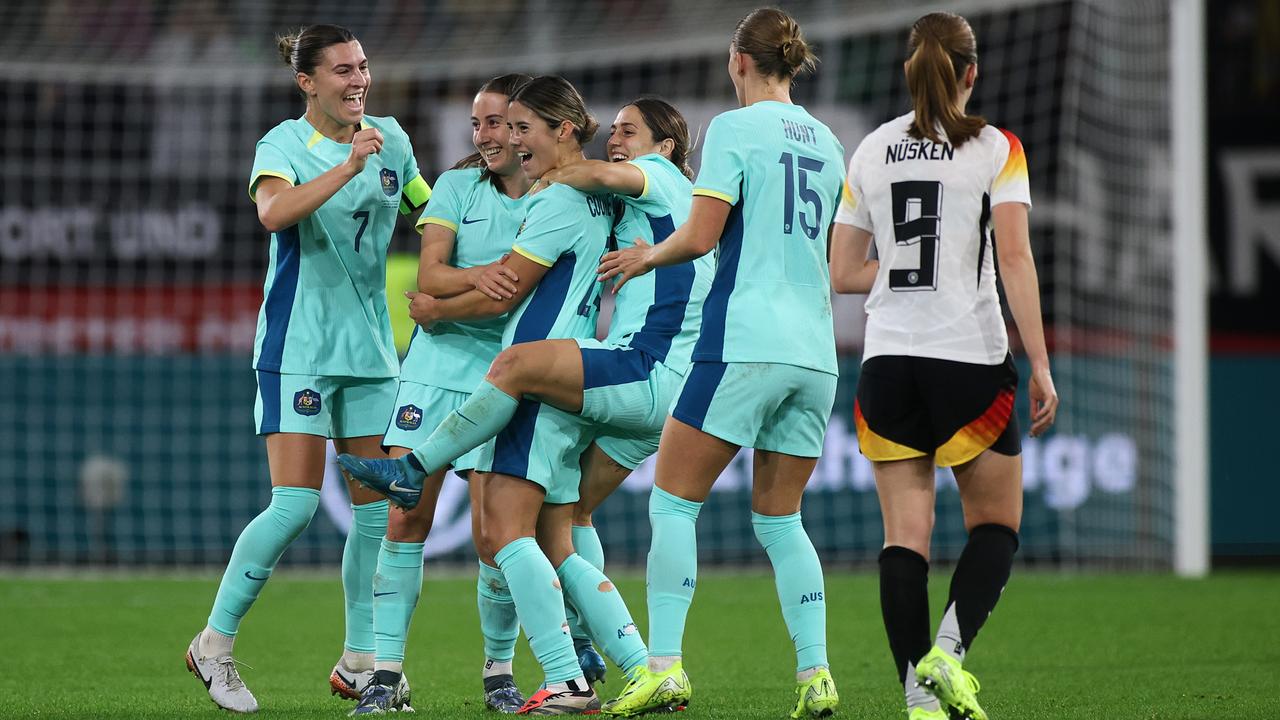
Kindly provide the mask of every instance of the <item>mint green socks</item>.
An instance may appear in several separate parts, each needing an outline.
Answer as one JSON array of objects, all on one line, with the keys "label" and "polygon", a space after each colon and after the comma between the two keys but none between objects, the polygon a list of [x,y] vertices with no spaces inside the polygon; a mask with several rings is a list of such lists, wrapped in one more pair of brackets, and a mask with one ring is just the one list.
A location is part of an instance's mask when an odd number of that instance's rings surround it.
[{"label": "mint green socks", "polygon": [[566,624],[563,597],[555,571],[533,537],[522,537],[503,547],[495,557],[511,591],[520,622],[525,630],[530,648],[543,667],[546,685],[581,678],[582,674]]},{"label": "mint green socks", "polygon": [[353,518],[347,537],[342,560],[342,578],[345,602],[346,634],[344,646],[346,650],[358,653],[374,653],[375,648],[373,606],[374,576],[379,560],[379,553],[388,525],[388,501],[382,500],[362,505],[352,505]]},{"label": "mint green socks", "polygon": [[501,570],[480,561],[477,585],[477,602],[486,659],[507,662],[513,661],[515,644],[519,633],[519,622],[510,590]]},{"label": "mint green socks", "polygon": [[[604,551],[595,528],[591,526],[581,526],[573,525],[571,531],[573,545],[576,553],[598,570],[603,571],[604,567]],[[576,643],[583,642],[590,642],[591,635],[573,602],[572,597],[567,597],[566,614],[569,623],[571,634]]]},{"label": "mint green socks", "polygon": [[672,657],[680,656],[685,623],[696,585],[697,561],[695,524],[702,503],[682,499],[655,486],[650,496],[649,513],[652,530],[651,548],[647,560],[647,574],[649,622],[649,654],[653,656]]},{"label": "mint green socks", "polygon": [[575,552],[594,567],[603,572],[605,564],[604,550],[595,527],[574,525],[570,531]]},{"label": "mint green socks", "polygon": [[319,492],[308,488],[274,487],[270,504],[244,528],[236,542],[229,562],[218,590],[208,622],[209,627],[222,635],[234,637],[241,621],[254,602],[284,551],[308,525],[319,503]]},{"label": "mint green socks", "polygon": [[824,578],[817,554],[802,524],[800,513],[782,516],[766,516],[752,512],[752,523],[756,537],[767,552],[774,570],[776,587],[785,623],[796,649],[797,659],[797,671],[828,665],[826,646],[826,618]]},{"label": "mint green socks", "polygon": [[479,446],[498,434],[510,422],[520,402],[487,381],[482,381],[466,402],[448,414],[422,445],[411,452],[428,475],[446,466],[465,453]]},{"label": "mint green socks", "polygon": [[647,660],[647,651],[622,597],[609,579],[598,569],[576,553],[569,556],[556,571],[570,604],[577,609],[583,624],[605,655],[626,674]]},{"label": "mint green socks", "polygon": [[376,640],[375,669],[377,663],[403,663],[405,646],[412,616],[421,593],[423,573],[423,542],[398,542],[383,538],[378,556],[377,570],[372,580],[373,610],[373,632]]}]

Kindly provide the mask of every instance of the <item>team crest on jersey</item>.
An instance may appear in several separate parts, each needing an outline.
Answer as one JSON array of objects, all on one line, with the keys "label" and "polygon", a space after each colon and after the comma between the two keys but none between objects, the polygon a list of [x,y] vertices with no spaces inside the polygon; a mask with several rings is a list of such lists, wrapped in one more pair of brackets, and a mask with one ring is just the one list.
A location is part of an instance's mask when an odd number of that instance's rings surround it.
[{"label": "team crest on jersey", "polygon": [[422,411],[414,405],[410,404],[401,407],[397,412],[396,417],[396,426],[402,430],[411,431],[419,429],[422,422]]},{"label": "team crest on jersey", "polygon": [[313,416],[319,414],[321,410],[321,396],[315,391],[311,389],[304,389],[295,394],[294,399],[294,409],[296,413],[306,416]]},{"label": "team crest on jersey", "polygon": [[390,197],[396,197],[399,193],[399,184],[397,175],[395,171],[384,167],[380,172],[380,176],[381,186],[384,194]]}]

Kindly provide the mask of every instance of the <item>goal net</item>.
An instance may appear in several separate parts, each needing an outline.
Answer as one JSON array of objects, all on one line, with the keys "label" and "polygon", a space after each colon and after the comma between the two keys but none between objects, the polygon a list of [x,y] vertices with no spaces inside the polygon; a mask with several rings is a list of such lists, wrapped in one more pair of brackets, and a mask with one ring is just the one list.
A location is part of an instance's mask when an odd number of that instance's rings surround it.
[{"label": "goal net", "polygon": [[[107,3],[90,8],[58,0],[0,6],[6,54],[0,162],[0,563],[213,564],[224,562],[238,532],[270,499],[263,441],[254,436],[251,352],[269,242],[244,191],[255,141],[274,125],[303,111],[287,70],[275,54],[274,33],[311,22],[344,23],[360,37],[374,73],[369,109],[398,119],[408,132],[428,181],[470,151],[469,100],[481,82],[502,72],[559,73],[575,82],[606,129],[620,105],[641,94],[656,92],[677,104],[696,133],[736,102],[725,69],[730,32],[754,3],[597,0],[464,3],[203,0]],[[1026,508],[1021,557],[1035,563],[1167,568],[1172,558],[1174,398],[1172,394],[1167,0],[956,0],[945,8],[968,16],[979,38],[980,77],[970,108],[1020,137],[1028,153],[1033,198],[1032,225],[1061,409],[1053,432],[1025,443]],[[849,153],[873,127],[910,107],[902,72],[909,24],[938,3],[813,0],[781,4],[797,16],[822,60],[815,75],[800,79],[792,96],[835,130]],[[825,562],[853,564],[874,560],[883,539],[870,466],[858,453],[851,418],[863,323],[860,297],[838,297],[836,305],[843,374],[823,456],[805,499],[805,523]],[[749,523],[750,457],[745,452],[720,479],[698,525],[703,560],[729,564],[763,562]],[[646,463],[596,515],[610,561],[642,564],[648,545],[647,494],[653,466]],[[285,558],[290,563],[337,563],[349,517],[345,491],[331,470],[320,514]],[[427,552],[457,562],[471,557],[464,486],[450,479]],[[966,536],[951,473],[940,472],[935,557],[955,558]],[[412,285],[417,237],[404,222],[394,238],[389,293]],[[1026,364],[1017,408],[1027,429]],[[591,152],[602,158],[603,131]]]}]

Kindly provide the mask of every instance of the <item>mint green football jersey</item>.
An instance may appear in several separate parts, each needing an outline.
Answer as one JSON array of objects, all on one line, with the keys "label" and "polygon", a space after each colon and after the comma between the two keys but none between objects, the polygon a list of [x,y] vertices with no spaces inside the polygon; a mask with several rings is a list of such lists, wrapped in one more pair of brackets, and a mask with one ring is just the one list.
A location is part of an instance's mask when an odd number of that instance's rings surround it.
[{"label": "mint green football jersey", "polygon": [[710,124],[703,145],[701,169],[692,194],[718,198],[733,206],[716,250],[716,275],[703,309],[703,324],[693,355],[693,361],[782,363],[837,374],[827,258],[828,230],[840,200],[844,149],[829,129],[800,106],[765,100],[718,116]]},{"label": "mint green football jersey", "polygon": [[[437,178],[431,197],[417,224],[420,230],[430,223],[444,227],[456,232],[451,266],[462,268],[486,265],[500,260],[510,250],[522,220],[522,199],[512,199],[502,192],[477,167],[447,171]],[[501,349],[502,333],[508,318],[504,316],[474,321],[437,323],[428,332],[416,329],[401,368],[401,379],[450,390],[470,393],[483,379],[493,359]]]},{"label": "mint green football jersey", "polygon": [[548,268],[539,283],[512,314],[503,334],[503,346],[551,338],[594,338],[599,308],[601,284],[596,280],[599,262],[606,250],[613,223],[613,195],[583,193],[566,185],[553,184],[525,200],[525,216],[511,250]]},{"label": "mint green football jersey", "polygon": [[[386,303],[386,255],[398,215],[411,213],[427,202],[431,191],[419,172],[409,138],[393,118],[366,116],[361,128],[375,127],[385,136],[382,151],[369,157],[362,172],[353,178],[316,211],[293,226],[271,234],[269,263],[255,340],[254,369],[279,373],[359,377],[395,377],[399,372],[399,359],[394,344]],[[325,138],[303,118],[281,122],[258,142],[249,187],[251,199],[263,177],[279,177],[295,186],[312,180],[348,159],[351,146]]]},{"label": "mint green football jersey", "polygon": [[[606,342],[640,349],[682,374],[687,367],[701,323],[702,306],[711,286],[715,265],[713,257],[709,254],[691,262],[660,268],[631,280],[617,294],[615,308]],[[652,245],[661,242],[687,220],[692,200],[692,185],[674,164],[661,155],[649,154],[630,161],[646,176],[644,188],[638,197],[620,195],[624,211],[614,230],[619,249],[633,246],[637,237]]]}]

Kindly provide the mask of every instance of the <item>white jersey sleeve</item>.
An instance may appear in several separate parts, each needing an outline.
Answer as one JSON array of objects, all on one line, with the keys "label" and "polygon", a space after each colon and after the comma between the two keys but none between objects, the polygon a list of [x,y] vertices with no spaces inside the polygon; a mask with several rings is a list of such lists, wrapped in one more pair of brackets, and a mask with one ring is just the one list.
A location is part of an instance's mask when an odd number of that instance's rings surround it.
[{"label": "white jersey sleeve", "polygon": [[1006,130],[998,129],[1006,143],[996,143],[997,150],[994,154],[993,179],[990,194],[990,203],[992,207],[1007,202],[1019,202],[1030,208],[1031,204],[1026,156],[1021,143],[1017,136]]}]

